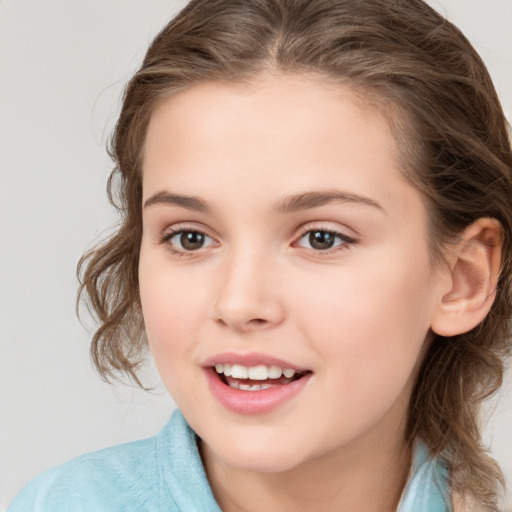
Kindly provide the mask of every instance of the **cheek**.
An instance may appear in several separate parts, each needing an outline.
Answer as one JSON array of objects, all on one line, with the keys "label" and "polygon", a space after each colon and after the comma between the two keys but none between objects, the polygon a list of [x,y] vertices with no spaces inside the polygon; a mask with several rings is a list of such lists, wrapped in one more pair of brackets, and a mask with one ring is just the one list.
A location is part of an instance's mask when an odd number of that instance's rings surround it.
[{"label": "cheek", "polygon": [[385,383],[398,386],[403,386],[413,372],[430,326],[429,320],[432,307],[432,292],[429,282],[429,264],[427,258],[416,256],[416,265],[409,265],[403,254],[391,255],[388,259],[368,262],[358,261],[356,266],[337,269],[324,279],[317,278],[305,288],[316,291],[306,299],[298,287],[294,291],[296,313],[294,317],[301,322],[300,328],[315,347],[323,361],[328,361],[338,372],[333,376],[345,389],[371,387],[375,389]]},{"label": "cheek", "polygon": [[205,290],[199,281],[196,283],[193,274],[181,272],[171,272],[169,265],[156,259],[145,258],[142,250],[139,268],[139,278],[141,302],[148,342],[156,364],[164,380],[168,383],[168,376],[178,374],[183,366],[183,358],[187,356],[189,360],[195,345],[198,341],[198,329],[205,314]]}]

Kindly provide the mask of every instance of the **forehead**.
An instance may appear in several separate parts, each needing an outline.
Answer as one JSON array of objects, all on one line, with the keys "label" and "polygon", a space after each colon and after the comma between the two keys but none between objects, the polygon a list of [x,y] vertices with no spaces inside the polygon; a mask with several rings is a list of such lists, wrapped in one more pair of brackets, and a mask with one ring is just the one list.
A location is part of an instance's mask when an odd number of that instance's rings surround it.
[{"label": "forehead", "polygon": [[384,115],[347,86],[320,81],[317,77],[290,75],[269,75],[249,84],[206,83],[193,86],[166,98],[154,109],[148,129],[143,160],[143,192],[145,198],[164,189],[179,189],[180,193],[195,195],[199,192],[207,195],[229,190],[262,199],[278,199],[278,195],[297,193],[309,190],[333,188],[334,184],[355,193],[386,195],[391,181],[407,186],[400,172],[397,144]]},{"label": "forehead", "polygon": [[[175,114],[182,123],[199,120],[203,122],[209,119],[223,117],[222,111],[226,116],[235,108],[240,118],[249,113],[255,122],[263,126],[265,121],[271,120],[270,113],[276,118],[285,113],[290,115],[290,109],[294,109],[294,115],[303,119],[311,115],[320,116],[332,111],[333,103],[346,110],[349,104],[366,118],[378,115],[381,120],[387,120],[381,111],[382,101],[377,92],[368,87],[357,87],[349,81],[337,81],[327,75],[271,72],[244,80],[230,82],[224,81],[212,81],[200,82],[179,90],[163,97],[153,109],[150,124],[154,124],[164,116]],[[261,114],[255,117],[255,109]],[[245,117],[247,125],[251,119]],[[346,103],[343,108],[340,101]],[[265,108],[271,104],[272,109]]]}]

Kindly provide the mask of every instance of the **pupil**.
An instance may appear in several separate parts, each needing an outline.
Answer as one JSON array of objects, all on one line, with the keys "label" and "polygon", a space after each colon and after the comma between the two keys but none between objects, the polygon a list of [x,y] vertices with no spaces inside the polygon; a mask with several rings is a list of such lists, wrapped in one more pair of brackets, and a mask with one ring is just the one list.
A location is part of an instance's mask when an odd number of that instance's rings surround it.
[{"label": "pupil", "polygon": [[200,233],[196,232],[183,232],[180,237],[180,242],[183,248],[189,250],[195,250],[201,248],[204,242],[204,235]]},{"label": "pupil", "polygon": [[315,249],[323,250],[328,249],[332,247],[334,243],[335,237],[333,234],[323,231],[315,231],[310,233],[309,238],[310,245]]}]

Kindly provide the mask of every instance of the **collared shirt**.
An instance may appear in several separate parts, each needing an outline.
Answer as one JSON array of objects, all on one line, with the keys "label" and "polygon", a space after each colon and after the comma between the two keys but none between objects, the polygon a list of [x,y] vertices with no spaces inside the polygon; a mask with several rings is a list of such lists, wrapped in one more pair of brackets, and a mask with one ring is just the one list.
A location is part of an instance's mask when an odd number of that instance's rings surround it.
[{"label": "collared shirt", "polygon": [[[206,512],[221,512],[212,493],[201,460],[197,445],[197,437],[178,409],[163,429],[154,437],[105,449],[78,457],[35,478],[15,497],[7,512]],[[431,457],[425,444],[418,440],[415,444],[411,471],[397,512],[452,512],[449,495],[447,467],[439,460]]]}]

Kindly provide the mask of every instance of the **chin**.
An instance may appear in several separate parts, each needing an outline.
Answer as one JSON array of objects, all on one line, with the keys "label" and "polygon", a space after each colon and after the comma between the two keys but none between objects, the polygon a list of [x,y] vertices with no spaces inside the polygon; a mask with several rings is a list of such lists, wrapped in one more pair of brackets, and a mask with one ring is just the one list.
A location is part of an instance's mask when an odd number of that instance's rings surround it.
[{"label": "chin", "polygon": [[301,462],[294,457],[276,457],[275,454],[262,454],[261,452],[258,454],[252,454],[249,456],[242,456],[238,455],[228,459],[224,459],[225,463],[240,470],[249,472],[264,473],[284,473],[297,467]]},{"label": "chin", "polygon": [[210,450],[217,458],[222,460],[224,464],[242,471],[264,473],[279,473],[288,471],[296,467],[303,462],[303,452],[297,451],[297,443],[292,446],[280,446],[276,449],[276,444],[267,443],[264,447],[260,442],[253,442],[247,440],[244,442],[232,442],[227,446],[214,443],[208,445]]}]

